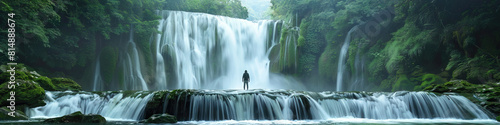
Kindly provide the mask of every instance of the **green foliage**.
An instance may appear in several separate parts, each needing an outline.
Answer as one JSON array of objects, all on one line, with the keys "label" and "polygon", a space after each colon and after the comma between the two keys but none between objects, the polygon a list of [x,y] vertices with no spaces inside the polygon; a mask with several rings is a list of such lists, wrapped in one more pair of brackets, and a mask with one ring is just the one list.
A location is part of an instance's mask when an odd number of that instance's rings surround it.
[{"label": "green foliage", "polygon": [[316,70],[316,65],[315,65],[317,61],[316,60],[316,56],[309,54],[305,54],[300,56],[298,64],[299,64],[299,73],[303,75],[307,76],[311,75],[311,73],[315,68]]},{"label": "green foliage", "polygon": [[170,10],[176,10],[194,12],[200,12],[212,14],[216,15],[220,15],[244,19],[248,18],[248,12],[247,8],[241,5],[241,1],[239,0],[169,0],[162,3],[163,9]]},{"label": "green foliage", "polygon": [[400,75],[398,76],[397,76],[396,80],[392,87],[392,91],[407,90],[407,91],[412,90],[413,90],[413,86],[415,86],[415,83],[411,81],[410,80],[406,75]]},{"label": "green foliage", "polygon": [[[157,28],[159,16],[155,15],[157,10],[178,10],[210,13],[220,15],[242,18],[248,18],[247,9],[241,5],[240,0],[142,0],[140,1],[134,0],[37,0],[33,1],[25,0],[18,0],[14,1],[0,1],[2,7],[0,11],[6,14],[11,12],[16,14],[13,19],[16,21],[16,53],[18,58],[17,62],[22,62],[35,67],[40,71],[48,72],[52,76],[72,76],[79,79],[83,77],[80,73],[92,66],[96,59],[96,52],[107,51],[105,46],[112,46],[126,44],[130,31],[134,36],[134,40],[141,55],[145,55],[143,59],[149,68],[154,64],[151,49],[150,40],[154,33],[158,33]],[[7,62],[7,43],[0,45],[0,62]],[[6,25],[8,16],[1,16],[0,21]],[[114,52],[104,52],[110,56],[116,56],[117,48]],[[7,41],[7,35],[1,35],[0,40]],[[103,60],[111,64],[116,57],[110,57],[112,60]],[[1,33],[7,33],[7,30],[2,30]],[[106,77],[108,81],[111,77]]]},{"label": "green foliage", "polygon": [[328,44],[326,48],[325,47],[325,52],[322,53],[319,59],[318,65],[319,75],[330,80],[334,81],[337,75],[338,57],[338,51],[335,50],[337,49],[332,49],[335,47],[331,44]]},{"label": "green foliage", "polygon": [[[275,19],[290,20],[291,27],[299,25],[300,29],[299,37],[297,38],[299,49],[298,59],[299,75],[302,77],[307,77],[310,75],[319,73],[322,76],[328,79],[333,79],[331,74],[336,73],[332,70],[336,68],[338,49],[334,46],[340,46],[338,41],[342,41],[345,37],[345,35],[349,29],[357,23],[360,23],[362,18],[370,17],[377,13],[381,10],[386,8],[394,2],[390,1],[374,1],[356,0],[352,1],[330,0],[293,0],[289,1],[271,0],[272,5],[271,8],[273,11],[271,14]],[[324,48],[329,46],[329,49]]]},{"label": "green foliage", "polygon": [[[401,28],[393,34],[394,36],[391,41],[388,42],[386,47],[384,48],[383,52],[387,54],[388,60],[386,66],[386,70],[390,73],[395,73],[398,69],[408,67],[412,65],[407,62],[417,62],[413,60],[424,59],[422,55],[430,56],[437,51],[437,47],[439,43],[434,41],[433,37],[436,34],[432,32],[435,30],[421,30],[414,25],[410,23],[410,24],[407,23]],[[427,55],[424,53],[430,53]]]},{"label": "green foliage", "polygon": [[362,18],[366,17],[370,17],[376,14],[380,11],[385,9],[389,6],[393,4],[394,4],[395,1],[380,1],[360,0],[354,0],[350,1],[339,1],[336,6],[336,7],[341,9],[339,11],[335,13],[335,19],[331,24],[335,29],[345,31],[352,27],[352,23],[353,24],[361,23],[363,21]]},{"label": "green foliage", "polygon": [[466,79],[466,80],[476,84],[491,82],[495,82],[498,80],[497,79],[494,74],[500,69],[499,67],[496,67],[496,63],[494,58],[491,58],[485,55],[481,55],[483,56],[477,56],[473,58],[470,58],[466,59],[457,65],[455,70],[453,70],[452,75],[452,79]]}]

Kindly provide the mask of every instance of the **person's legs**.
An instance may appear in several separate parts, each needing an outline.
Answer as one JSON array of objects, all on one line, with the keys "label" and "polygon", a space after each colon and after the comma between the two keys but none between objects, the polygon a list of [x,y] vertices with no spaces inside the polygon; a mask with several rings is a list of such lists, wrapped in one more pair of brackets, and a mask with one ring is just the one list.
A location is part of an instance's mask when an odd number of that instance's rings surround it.
[{"label": "person's legs", "polygon": [[[249,90],[248,89],[248,82],[244,82],[244,90]],[[246,85],[246,89],[245,88]]]}]

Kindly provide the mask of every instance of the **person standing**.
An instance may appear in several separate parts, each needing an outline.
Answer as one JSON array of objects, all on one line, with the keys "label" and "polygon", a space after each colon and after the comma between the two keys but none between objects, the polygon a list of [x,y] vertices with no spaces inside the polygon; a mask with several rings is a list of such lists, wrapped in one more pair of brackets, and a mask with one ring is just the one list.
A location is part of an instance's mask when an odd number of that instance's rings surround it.
[{"label": "person standing", "polygon": [[245,91],[245,87],[246,85],[246,90],[248,90],[248,82],[250,82],[250,78],[248,73],[246,69],[245,71],[242,78],[242,82],[244,82],[244,87],[243,87]]}]

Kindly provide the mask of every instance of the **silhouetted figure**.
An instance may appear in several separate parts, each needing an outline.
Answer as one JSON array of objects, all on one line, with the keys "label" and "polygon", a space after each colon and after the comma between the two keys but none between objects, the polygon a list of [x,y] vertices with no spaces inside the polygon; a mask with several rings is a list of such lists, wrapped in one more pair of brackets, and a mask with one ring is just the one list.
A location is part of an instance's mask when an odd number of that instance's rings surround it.
[{"label": "silhouetted figure", "polygon": [[242,82],[244,82],[244,87],[243,87],[245,91],[245,87],[246,85],[246,90],[248,90],[248,82],[250,82],[250,78],[248,73],[246,69],[245,71],[242,78]]}]

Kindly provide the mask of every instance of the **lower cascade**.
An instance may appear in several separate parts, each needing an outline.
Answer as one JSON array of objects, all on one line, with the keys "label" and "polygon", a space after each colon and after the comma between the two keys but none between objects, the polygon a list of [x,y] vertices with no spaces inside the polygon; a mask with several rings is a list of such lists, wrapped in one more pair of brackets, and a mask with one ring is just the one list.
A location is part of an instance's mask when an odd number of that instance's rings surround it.
[{"label": "lower cascade", "polygon": [[148,92],[144,91],[130,92],[72,92],[47,92],[46,106],[28,109],[27,114],[32,118],[42,118],[57,117],[80,111],[85,114],[100,114],[108,119],[119,119],[140,120],[155,114],[167,113],[176,116],[179,121],[195,121],[234,120],[325,120],[335,118],[393,119],[492,119],[490,113],[479,107],[463,96],[451,94],[438,95],[433,93],[423,92],[408,92],[404,91],[396,92],[315,92],[284,90],[256,90],[247,91],[229,90],[180,90]]},{"label": "lower cascade", "polygon": [[145,94],[138,92],[134,94],[135,96],[124,97],[124,93],[104,93],[100,94],[92,93],[83,93],[61,92],[46,92],[47,99],[45,100],[47,104],[45,106],[41,107],[32,108],[27,111],[27,115],[33,118],[47,118],[58,117],[72,113],[80,110],[84,114],[97,114],[101,115],[107,119],[121,119],[138,120],[143,118],[141,116],[147,103],[153,95],[151,94]]}]

